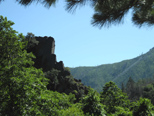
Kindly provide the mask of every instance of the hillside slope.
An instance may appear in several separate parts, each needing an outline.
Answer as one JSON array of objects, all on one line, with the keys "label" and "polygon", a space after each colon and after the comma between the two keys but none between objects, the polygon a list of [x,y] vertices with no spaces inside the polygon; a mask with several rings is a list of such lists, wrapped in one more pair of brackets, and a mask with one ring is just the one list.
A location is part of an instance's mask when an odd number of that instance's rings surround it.
[{"label": "hillside slope", "polygon": [[104,84],[109,81],[113,81],[120,87],[122,83],[126,83],[127,82],[129,77],[132,77],[134,81],[136,81],[143,78],[149,78],[153,77],[154,73],[154,49],[153,47],[150,51],[145,54],[142,54],[142,55],[135,58],[129,60],[125,60],[121,62],[112,64],[107,64],[94,67],[84,67],[70,68],[72,74],[74,78],[79,79],[81,79],[84,84],[93,88],[99,91],[101,91]]}]

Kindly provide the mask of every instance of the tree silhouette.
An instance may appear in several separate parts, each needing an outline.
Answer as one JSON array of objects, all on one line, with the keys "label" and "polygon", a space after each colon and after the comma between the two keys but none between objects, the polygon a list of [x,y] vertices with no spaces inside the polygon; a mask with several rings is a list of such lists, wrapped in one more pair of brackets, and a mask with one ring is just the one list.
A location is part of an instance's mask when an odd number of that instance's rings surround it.
[{"label": "tree silhouette", "polygon": [[[51,7],[51,5],[54,5],[57,0],[17,0],[15,1],[22,5],[27,6],[34,2],[43,4],[45,7]],[[4,1],[6,0],[0,0],[0,2]]]},{"label": "tree silhouette", "polygon": [[132,20],[134,24],[140,27],[144,25],[146,25],[150,26],[154,24],[154,1],[152,0],[67,0],[67,8],[65,8],[69,11],[76,9],[78,5],[79,6],[84,5],[90,3],[94,9],[95,13],[94,12],[92,23],[94,26],[98,26],[100,27],[105,26],[109,26],[113,24],[117,24],[121,23],[124,17],[128,12],[128,11],[132,9],[133,17],[132,15]]},{"label": "tree silhouette", "polygon": [[[132,22],[136,25],[140,27],[145,25],[152,26],[154,23],[154,0],[66,0],[66,10],[69,11],[74,11],[79,6],[83,6],[87,4],[90,4],[93,8],[95,12],[92,19],[92,24],[93,26],[97,26],[101,28],[103,26],[109,26],[113,24],[118,24],[122,22],[125,16],[128,12],[128,11],[132,10]],[[34,2],[43,4],[46,7],[50,7],[55,4],[58,0],[15,0],[20,4],[25,6],[29,5]],[[0,2],[4,1],[5,0],[0,0]]]}]

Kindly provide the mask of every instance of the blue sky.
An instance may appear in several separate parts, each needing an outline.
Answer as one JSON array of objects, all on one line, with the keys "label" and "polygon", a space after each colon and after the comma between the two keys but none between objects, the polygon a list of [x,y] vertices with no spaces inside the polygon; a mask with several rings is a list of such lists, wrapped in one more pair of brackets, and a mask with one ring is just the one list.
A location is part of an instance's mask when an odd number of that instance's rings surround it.
[{"label": "blue sky", "polygon": [[0,14],[6,17],[16,24],[12,27],[17,31],[25,35],[29,32],[31,32],[37,36],[51,36],[55,39],[56,43],[55,53],[57,57],[57,61],[63,61],[65,66],[69,67],[88,66],[97,66],[103,64],[119,62],[123,60],[130,59],[138,56],[149,51],[154,45],[154,27],[145,27],[139,28],[133,25],[131,21],[131,13],[128,13],[124,20],[124,23],[116,26],[112,25],[110,28],[104,27],[100,29],[91,25],[91,18],[93,14],[93,10],[91,7],[87,6],[77,9],[75,13],[68,13],[65,9],[65,5],[64,0],[59,0],[56,5],[50,8],[46,8],[40,4],[33,3],[29,6],[25,7],[20,5],[13,0],[6,0],[0,4]]}]

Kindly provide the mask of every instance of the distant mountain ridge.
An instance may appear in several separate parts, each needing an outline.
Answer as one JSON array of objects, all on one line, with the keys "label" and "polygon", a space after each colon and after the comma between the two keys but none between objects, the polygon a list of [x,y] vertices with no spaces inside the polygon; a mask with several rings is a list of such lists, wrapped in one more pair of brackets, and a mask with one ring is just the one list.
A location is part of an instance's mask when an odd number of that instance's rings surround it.
[{"label": "distant mountain ridge", "polygon": [[94,67],[84,67],[70,68],[71,73],[75,79],[81,79],[82,83],[83,83],[88,86],[90,86],[98,91],[101,91],[104,84],[109,81],[114,81],[120,88],[122,83],[124,83],[125,84],[128,80],[129,76],[130,78],[131,76],[134,81],[138,81],[139,79],[148,78],[152,78],[154,75],[154,48],[153,48],[148,51],[148,52],[137,57],[129,60],[125,60],[117,63],[110,64],[106,64]]}]

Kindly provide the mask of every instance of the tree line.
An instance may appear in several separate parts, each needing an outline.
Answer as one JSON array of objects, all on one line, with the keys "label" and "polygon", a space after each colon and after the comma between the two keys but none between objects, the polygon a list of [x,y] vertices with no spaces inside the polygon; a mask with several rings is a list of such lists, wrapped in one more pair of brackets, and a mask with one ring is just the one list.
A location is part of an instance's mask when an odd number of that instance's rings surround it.
[{"label": "tree line", "polygon": [[140,80],[136,82],[130,77],[128,81],[124,87],[124,84],[122,84],[122,91],[126,93],[127,93],[128,97],[131,101],[134,101],[139,100],[140,97],[146,98],[150,99],[152,104],[154,105],[154,96],[153,98],[154,94],[154,78],[152,78],[140,79]]}]

